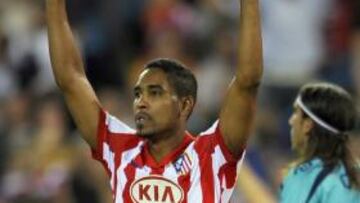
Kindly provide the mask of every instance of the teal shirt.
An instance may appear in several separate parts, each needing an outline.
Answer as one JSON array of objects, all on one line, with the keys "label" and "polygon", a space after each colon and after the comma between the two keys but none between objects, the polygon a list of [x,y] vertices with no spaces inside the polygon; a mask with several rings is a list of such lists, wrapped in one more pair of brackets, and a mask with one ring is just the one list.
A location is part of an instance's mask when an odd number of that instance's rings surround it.
[{"label": "teal shirt", "polygon": [[[313,159],[290,170],[288,174],[284,180],[280,192],[280,203],[305,203],[314,182],[320,172],[322,171],[323,167],[322,161],[319,159]],[[315,192],[309,202],[310,203],[360,203],[360,190],[351,189],[349,185],[349,181],[346,175],[345,169],[343,165],[339,165],[325,177],[315,190]]]}]

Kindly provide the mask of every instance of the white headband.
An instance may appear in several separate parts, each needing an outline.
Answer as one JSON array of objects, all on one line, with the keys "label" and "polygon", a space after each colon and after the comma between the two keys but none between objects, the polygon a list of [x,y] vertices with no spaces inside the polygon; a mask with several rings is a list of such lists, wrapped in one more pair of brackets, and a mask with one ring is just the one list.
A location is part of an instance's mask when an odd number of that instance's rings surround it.
[{"label": "white headband", "polygon": [[332,126],[315,115],[310,109],[306,107],[302,101],[300,96],[298,96],[295,102],[311,119],[324,128],[336,134],[338,134],[341,132],[338,129]]}]

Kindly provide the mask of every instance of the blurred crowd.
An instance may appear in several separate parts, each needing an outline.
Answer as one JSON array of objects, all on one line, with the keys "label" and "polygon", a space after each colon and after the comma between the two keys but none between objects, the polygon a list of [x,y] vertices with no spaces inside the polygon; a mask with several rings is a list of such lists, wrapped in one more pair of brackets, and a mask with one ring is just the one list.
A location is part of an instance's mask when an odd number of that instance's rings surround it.
[{"label": "blurred crowd", "polygon": [[[68,0],[67,4],[70,22],[83,54],[87,74],[105,109],[132,126],[132,87],[143,64],[154,58],[167,57],[180,60],[194,71],[199,81],[199,90],[197,106],[188,124],[190,132],[196,134],[206,129],[217,117],[222,99],[237,63],[237,45],[239,0]],[[100,203],[111,202],[108,183],[100,164],[91,159],[90,150],[78,134],[56,86],[51,72],[44,12],[44,0],[0,0],[0,203],[43,203],[47,202],[62,203]],[[250,141],[246,161],[275,195],[281,178],[281,171],[291,158],[288,120],[298,88],[306,82],[324,80],[339,84],[351,92],[358,101],[360,97],[360,31],[359,0],[261,0],[263,24],[263,39],[265,74],[259,97],[255,134]],[[355,155],[360,157],[358,147],[360,143],[358,133],[354,131],[353,142]],[[232,202],[245,202],[240,186]]]}]

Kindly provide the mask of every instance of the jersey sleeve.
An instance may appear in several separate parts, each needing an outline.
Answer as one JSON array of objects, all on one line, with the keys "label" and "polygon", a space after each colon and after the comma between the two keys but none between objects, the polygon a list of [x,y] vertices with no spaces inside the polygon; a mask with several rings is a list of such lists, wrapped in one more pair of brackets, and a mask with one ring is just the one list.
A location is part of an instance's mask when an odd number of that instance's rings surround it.
[{"label": "jersey sleeve", "polygon": [[220,130],[219,121],[217,120],[209,129],[205,131],[200,134],[200,140],[202,136],[203,137],[205,138],[206,136],[209,141],[208,144],[212,144],[206,146],[211,146],[212,149],[209,150],[213,150],[216,148],[220,149],[221,154],[225,159],[228,162],[233,162],[235,163],[239,161],[243,156],[245,152],[245,146],[239,146],[239,148],[241,148],[242,153],[238,156],[233,155],[229,148],[226,145],[222,134]]},{"label": "jersey sleeve", "polygon": [[128,148],[131,148],[139,142],[139,138],[135,134],[135,130],[132,129],[124,123],[108,113],[102,109],[101,109],[99,113],[100,114],[97,132],[97,143],[96,148],[91,148],[93,158],[102,162],[105,160],[108,160],[114,157],[114,155],[120,153]]},{"label": "jersey sleeve", "polygon": [[[226,145],[221,134],[218,121],[216,121],[208,130],[200,134],[195,140],[194,145],[194,149],[197,155],[199,162],[199,168],[201,172],[201,178],[205,185],[216,185],[220,186],[216,189],[222,188],[220,190],[214,191],[210,190],[206,192],[210,195],[217,192],[221,193],[222,190],[223,194],[231,194],[235,186],[238,173],[237,173],[241,166],[242,161],[244,156],[244,147],[242,150],[242,155],[236,158],[230,151]],[[226,199],[226,197],[221,197]]]}]

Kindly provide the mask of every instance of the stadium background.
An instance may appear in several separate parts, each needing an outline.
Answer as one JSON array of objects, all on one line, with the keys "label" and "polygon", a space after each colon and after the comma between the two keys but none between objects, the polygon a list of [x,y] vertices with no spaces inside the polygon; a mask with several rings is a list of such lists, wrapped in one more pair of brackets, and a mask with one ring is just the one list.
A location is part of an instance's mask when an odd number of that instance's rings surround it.
[{"label": "stadium background", "polygon": [[[131,111],[132,85],[143,64],[154,57],[169,57],[178,59],[193,69],[199,80],[199,94],[197,107],[189,123],[189,130],[195,134],[207,128],[216,118],[223,95],[236,65],[238,18],[238,0],[67,0],[68,11],[72,27],[82,51],[88,76],[105,108],[129,124],[133,124]],[[111,202],[104,173],[100,165],[91,159],[89,149],[79,137],[54,83],[50,68],[43,0],[0,0],[0,203],[43,203],[47,202],[62,203],[86,203]],[[324,80],[340,84],[358,98],[360,94],[360,32],[359,3],[354,0],[261,0],[262,13],[265,68],[264,80],[260,93],[255,132],[249,143],[246,163],[275,198],[281,179],[281,172],[294,155],[290,152],[288,119],[297,89],[306,82]],[[232,202],[250,202],[246,188],[240,183]],[[359,136],[353,136],[352,146],[360,146]],[[360,156],[359,148],[353,147],[356,156]]]}]

